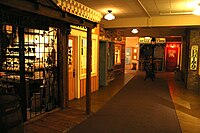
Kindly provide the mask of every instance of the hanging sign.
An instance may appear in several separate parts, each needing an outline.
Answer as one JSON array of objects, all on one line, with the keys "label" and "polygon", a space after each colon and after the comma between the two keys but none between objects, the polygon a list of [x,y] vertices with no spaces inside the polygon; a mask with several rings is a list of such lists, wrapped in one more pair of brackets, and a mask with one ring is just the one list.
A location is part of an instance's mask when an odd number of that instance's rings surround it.
[{"label": "hanging sign", "polygon": [[148,43],[149,45],[151,42],[151,38],[149,37],[140,37],[139,39],[139,43],[144,44]]},{"label": "hanging sign", "polygon": [[191,50],[190,64],[190,70],[197,70],[197,66],[198,56],[198,45],[192,45]]},{"label": "hanging sign", "polygon": [[166,38],[156,38],[156,43],[162,44],[160,43],[166,43]]},{"label": "hanging sign", "polygon": [[[152,38],[150,37],[140,37],[139,39],[139,43],[144,44],[151,44],[151,42]],[[166,38],[156,38],[156,42],[157,44],[166,43]]]}]

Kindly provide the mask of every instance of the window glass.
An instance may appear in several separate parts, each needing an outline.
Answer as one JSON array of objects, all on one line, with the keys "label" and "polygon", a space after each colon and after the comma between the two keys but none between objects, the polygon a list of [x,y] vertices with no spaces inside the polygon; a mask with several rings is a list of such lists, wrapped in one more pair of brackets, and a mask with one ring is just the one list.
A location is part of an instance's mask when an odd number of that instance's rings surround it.
[{"label": "window glass", "polygon": [[[81,56],[80,59],[80,72],[81,76],[86,75],[86,71],[87,55],[87,40],[86,38],[82,38],[81,40],[80,55]],[[97,72],[97,41],[96,39],[92,39],[92,49],[91,58],[92,56],[91,60],[91,64],[92,74],[96,74]]]},{"label": "window glass", "polygon": [[115,45],[115,65],[120,64],[121,64],[121,46],[119,45]]}]

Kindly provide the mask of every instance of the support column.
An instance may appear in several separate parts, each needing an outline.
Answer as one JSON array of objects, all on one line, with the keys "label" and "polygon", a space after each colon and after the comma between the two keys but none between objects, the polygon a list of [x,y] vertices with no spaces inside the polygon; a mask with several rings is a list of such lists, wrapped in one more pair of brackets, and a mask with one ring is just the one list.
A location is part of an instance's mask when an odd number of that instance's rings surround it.
[{"label": "support column", "polygon": [[59,31],[59,36],[58,41],[59,39],[58,48],[58,65],[59,63],[58,71],[59,87],[59,105],[61,108],[65,108],[68,107],[68,76],[68,45],[68,39],[70,32],[70,27],[66,28],[61,28]]},{"label": "support column", "polygon": [[26,89],[25,76],[25,61],[24,46],[24,28],[19,27],[18,29],[19,43],[19,51],[20,59],[19,57],[20,69],[20,80],[19,95],[21,99],[20,102],[22,111],[23,119],[25,122],[27,119],[27,112],[26,97],[26,91],[27,87]]},{"label": "support column", "polygon": [[91,112],[91,73],[92,69],[91,68],[91,63],[92,47],[92,41],[91,37],[92,31],[91,33],[92,29],[91,28],[87,28],[87,61],[86,76],[86,113],[88,116]]}]

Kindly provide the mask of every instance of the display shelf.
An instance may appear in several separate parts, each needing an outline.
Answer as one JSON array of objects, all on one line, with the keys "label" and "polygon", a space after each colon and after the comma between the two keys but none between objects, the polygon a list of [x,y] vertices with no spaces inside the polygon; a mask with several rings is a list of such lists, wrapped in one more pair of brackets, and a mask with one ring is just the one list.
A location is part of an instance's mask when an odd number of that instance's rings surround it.
[{"label": "display shelf", "polygon": [[35,35],[44,35],[39,33],[34,32],[24,32],[24,34]]},{"label": "display shelf", "polygon": [[[6,55],[7,58],[19,58],[21,56],[17,55]],[[26,59],[30,59],[35,60],[36,56],[25,56]]]},{"label": "display shelf", "polygon": [[[41,45],[46,43],[36,43],[30,42],[32,43],[28,42],[24,42],[24,46],[36,46],[40,44]],[[15,47],[19,47],[19,43],[13,43],[11,44],[12,48]]]},{"label": "display shelf", "polygon": [[[20,72],[20,70],[7,70],[3,69],[4,72],[8,73],[12,73],[19,74]],[[33,75],[34,72],[32,71],[25,71],[25,74]]]}]

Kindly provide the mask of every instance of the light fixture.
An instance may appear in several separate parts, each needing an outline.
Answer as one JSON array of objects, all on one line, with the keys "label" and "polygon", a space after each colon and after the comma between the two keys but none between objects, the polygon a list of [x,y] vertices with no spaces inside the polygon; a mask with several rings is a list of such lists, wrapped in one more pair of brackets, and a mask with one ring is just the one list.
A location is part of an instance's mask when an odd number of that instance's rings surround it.
[{"label": "light fixture", "polygon": [[133,34],[137,34],[138,32],[138,30],[136,29],[134,29],[131,31]]},{"label": "light fixture", "polygon": [[108,14],[107,14],[103,17],[107,20],[111,20],[115,19],[115,17],[112,13],[111,14],[112,10],[108,10]]},{"label": "light fixture", "polygon": [[199,3],[193,11],[193,14],[199,16],[200,16],[200,5]]},{"label": "light fixture", "polygon": [[193,12],[194,15],[200,16],[200,7],[198,7],[194,9]]}]

